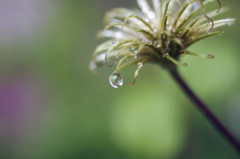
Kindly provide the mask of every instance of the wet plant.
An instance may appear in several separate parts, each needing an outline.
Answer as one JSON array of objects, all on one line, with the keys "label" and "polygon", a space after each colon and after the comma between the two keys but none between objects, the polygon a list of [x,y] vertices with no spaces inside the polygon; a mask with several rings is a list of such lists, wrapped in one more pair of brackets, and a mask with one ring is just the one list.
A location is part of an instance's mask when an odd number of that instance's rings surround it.
[{"label": "wet plant", "polygon": [[[181,63],[179,60],[181,56],[185,55],[200,56],[198,57],[213,59],[214,55],[206,55],[197,53],[187,50],[189,46],[198,41],[214,35],[221,35],[224,31],[218,28],[224,25],[231,25],[237,20],[234,18],[229,18],[217,20],[213,20],[214,17],[231,9],[228,7],[222,7],[220,0],[204,0],[203,2],[199,0],[153,0],[150,6],[147,0],[137,0],[140,10],[136,9],[132,10],[124,8],[116,8],[107,12],[104,19],[105,28],[97,34],[97,38],[104,38],[107,40],[96,47],[88,68],[94,73],[98,73],[95,69],[105,63],[107,66],[111,67],[116,66],[113,72],[109,77],[109,81],[112,87],[117,88],[121,87],[124,82],[120,72],[129,66],[136,65],[136,70],[134,74],[133,83],[125,82],[131,86],[135,83],[140,70],[146,62],[152,62],[160,65],[168,71],[183,90],[205,116],[220,133],[240,152],[240,145],[237,139],[232,134],[218,119],[198,97],[194,94],[181,77],[176,69],[179,67],[186,67],[187,63]],[[206,5],[214,1],[218,5],[217,9],[207,13],[205,11]],[[109,62],[113,59],[113,63]]]}]

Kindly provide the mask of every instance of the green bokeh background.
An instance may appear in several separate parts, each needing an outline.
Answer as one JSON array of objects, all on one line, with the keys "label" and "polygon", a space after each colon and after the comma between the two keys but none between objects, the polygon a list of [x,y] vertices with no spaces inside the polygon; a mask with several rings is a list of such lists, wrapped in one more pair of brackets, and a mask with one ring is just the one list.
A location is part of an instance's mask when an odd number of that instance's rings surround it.
[{"label": "green bokeh background", "polygon": [[[9,26],[0,28],[0,84],[0,158],[7,159],[68,159],[72,158],[87,159],[221,159],[238,159],[236,151],[218,134],[187,98],[163,68],[153,64],[144,65],[134,86],[130,87],[126,85],[118,89],[112,88],[108,82],[108,78],[113,68],[104,67],[100,69],[101,74],[97,76],[90,73],[88,66],[92,53],[98,43],[95,39],[95,33],[102,28],[102,18],[105,12],[112,8],[121,6],[131,8],[136,5],[136,1],[84,0],[52,1],[39,1],[35,0],[30,3],[37,6],[34,10],[31,5],[23,7],[18,4],[16,8],[6,5],[12,14],[7,14],[5,10],[0,11],[3,15],[1,24],[6,22]],[[240,138],[240,92],[239,55],[240,25],[239,20],[232,26],[225,26],[221,28],[226,32],[222,35],[209,38],[201,41],[188,48],[194,52],[216,55],[214,59],[203,59],[199,57],[185,56],[181,60],[188,63],[188,67],[179,69],[182,75],[192,88],[211,108],[232,131]],[[240,17],[240,1],[234,0],[222,1],[223,6],[230,5],[233,9],[217,18]],[[38,15],[34,21],[36,25],[29,25],[34,29],[30,32],[26,23],[27,16],[33,16]],[[123,72],[124,80],[132,80],[134,68],[130,68]],[[11,25],[19,23],[8,23],[12,21],[19,21],[27,31],[18,30]],[[21,4],[27,4],[30,0],[12,1],[12,3]],[[213,3],[208,6],[208,10],[217,7],[217,3]],[[4,6],[6,1],[2,1],[0,6]],[[20,14],[25,11],[29,14]]]}]

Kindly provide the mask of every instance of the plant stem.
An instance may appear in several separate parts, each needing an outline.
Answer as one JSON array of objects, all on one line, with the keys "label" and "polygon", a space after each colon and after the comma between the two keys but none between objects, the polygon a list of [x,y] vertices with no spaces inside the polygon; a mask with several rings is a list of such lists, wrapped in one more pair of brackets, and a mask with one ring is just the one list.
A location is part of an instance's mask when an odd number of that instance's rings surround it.
[{"label": "plant stem", "polygon": [[227,141],[231,143],[233,147],[235,147],[239,154],[240,154],[240,144],[236,137],[229,131],[211,111],[208,107],[208,106],[203,103],[194,93],[188,86],[178,73],[177,69],[171,69],[170,72],[172,76],[179,85],[184,91],[189,98],[196,104],[196,106],[201,112],[208,120],[213,126]]}]

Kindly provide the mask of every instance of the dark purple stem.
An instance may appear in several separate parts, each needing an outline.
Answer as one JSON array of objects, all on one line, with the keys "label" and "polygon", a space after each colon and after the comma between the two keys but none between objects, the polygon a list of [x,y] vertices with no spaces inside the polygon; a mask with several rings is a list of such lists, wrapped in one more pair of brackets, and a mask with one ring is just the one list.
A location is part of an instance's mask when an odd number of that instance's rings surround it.
[{"label": "dark purple stem", "polygon": [[214,127],[215,127],[220,134],[235,147],[239,154],[240,152],[240,144],[236,137],[231,133],[209,109],[193,92],[188,86],[185,82],[181,77],[176,69],[174,69],[170,71],[170,72],[172,76],[179,85],[185,92],[190,99],[195,103],[197,107]]}]

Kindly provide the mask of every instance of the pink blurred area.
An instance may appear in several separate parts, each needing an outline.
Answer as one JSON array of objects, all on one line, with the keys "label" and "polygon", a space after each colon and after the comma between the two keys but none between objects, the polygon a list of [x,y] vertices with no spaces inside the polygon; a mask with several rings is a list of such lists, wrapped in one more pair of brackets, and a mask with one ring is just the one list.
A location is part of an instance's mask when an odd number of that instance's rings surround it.
[{"label": "pink blurred area", "polygon": [[[18,44],[30,45],[30,42],[35,41],[44,30],[51,15],[51,2],[46,0],[0,0],[0,45],[1,46],[0,53],[0,128],[0,139],[1,143],[0,146],[2,146],[6,149],[4,153],[13,153],[18,145],[23,143],[28,140],[30,140],[30,136],[37,135],[39,122],[44,109],[44,103],[46,103],[46,93],[44,83],[38,73],[34,72],[30,65],[24,63],[29,59],[22,55],[31,52]],[[31,53],[34,54],[33,50]]]},{"label": "pink blurred area", "polygon": [[16,72],[10,72],[4,75],[0,80],[0,138],[6,149],[13,148],[20,143],[26,140],[31,136],[37,133],[38,124],[38,120],[43,113],[44,108],[44,104],[46,100],[46,94],[44,93],[44,89],[43,82],[40,81],[34,73],[27,72],[26,70],[21,70]]}]

